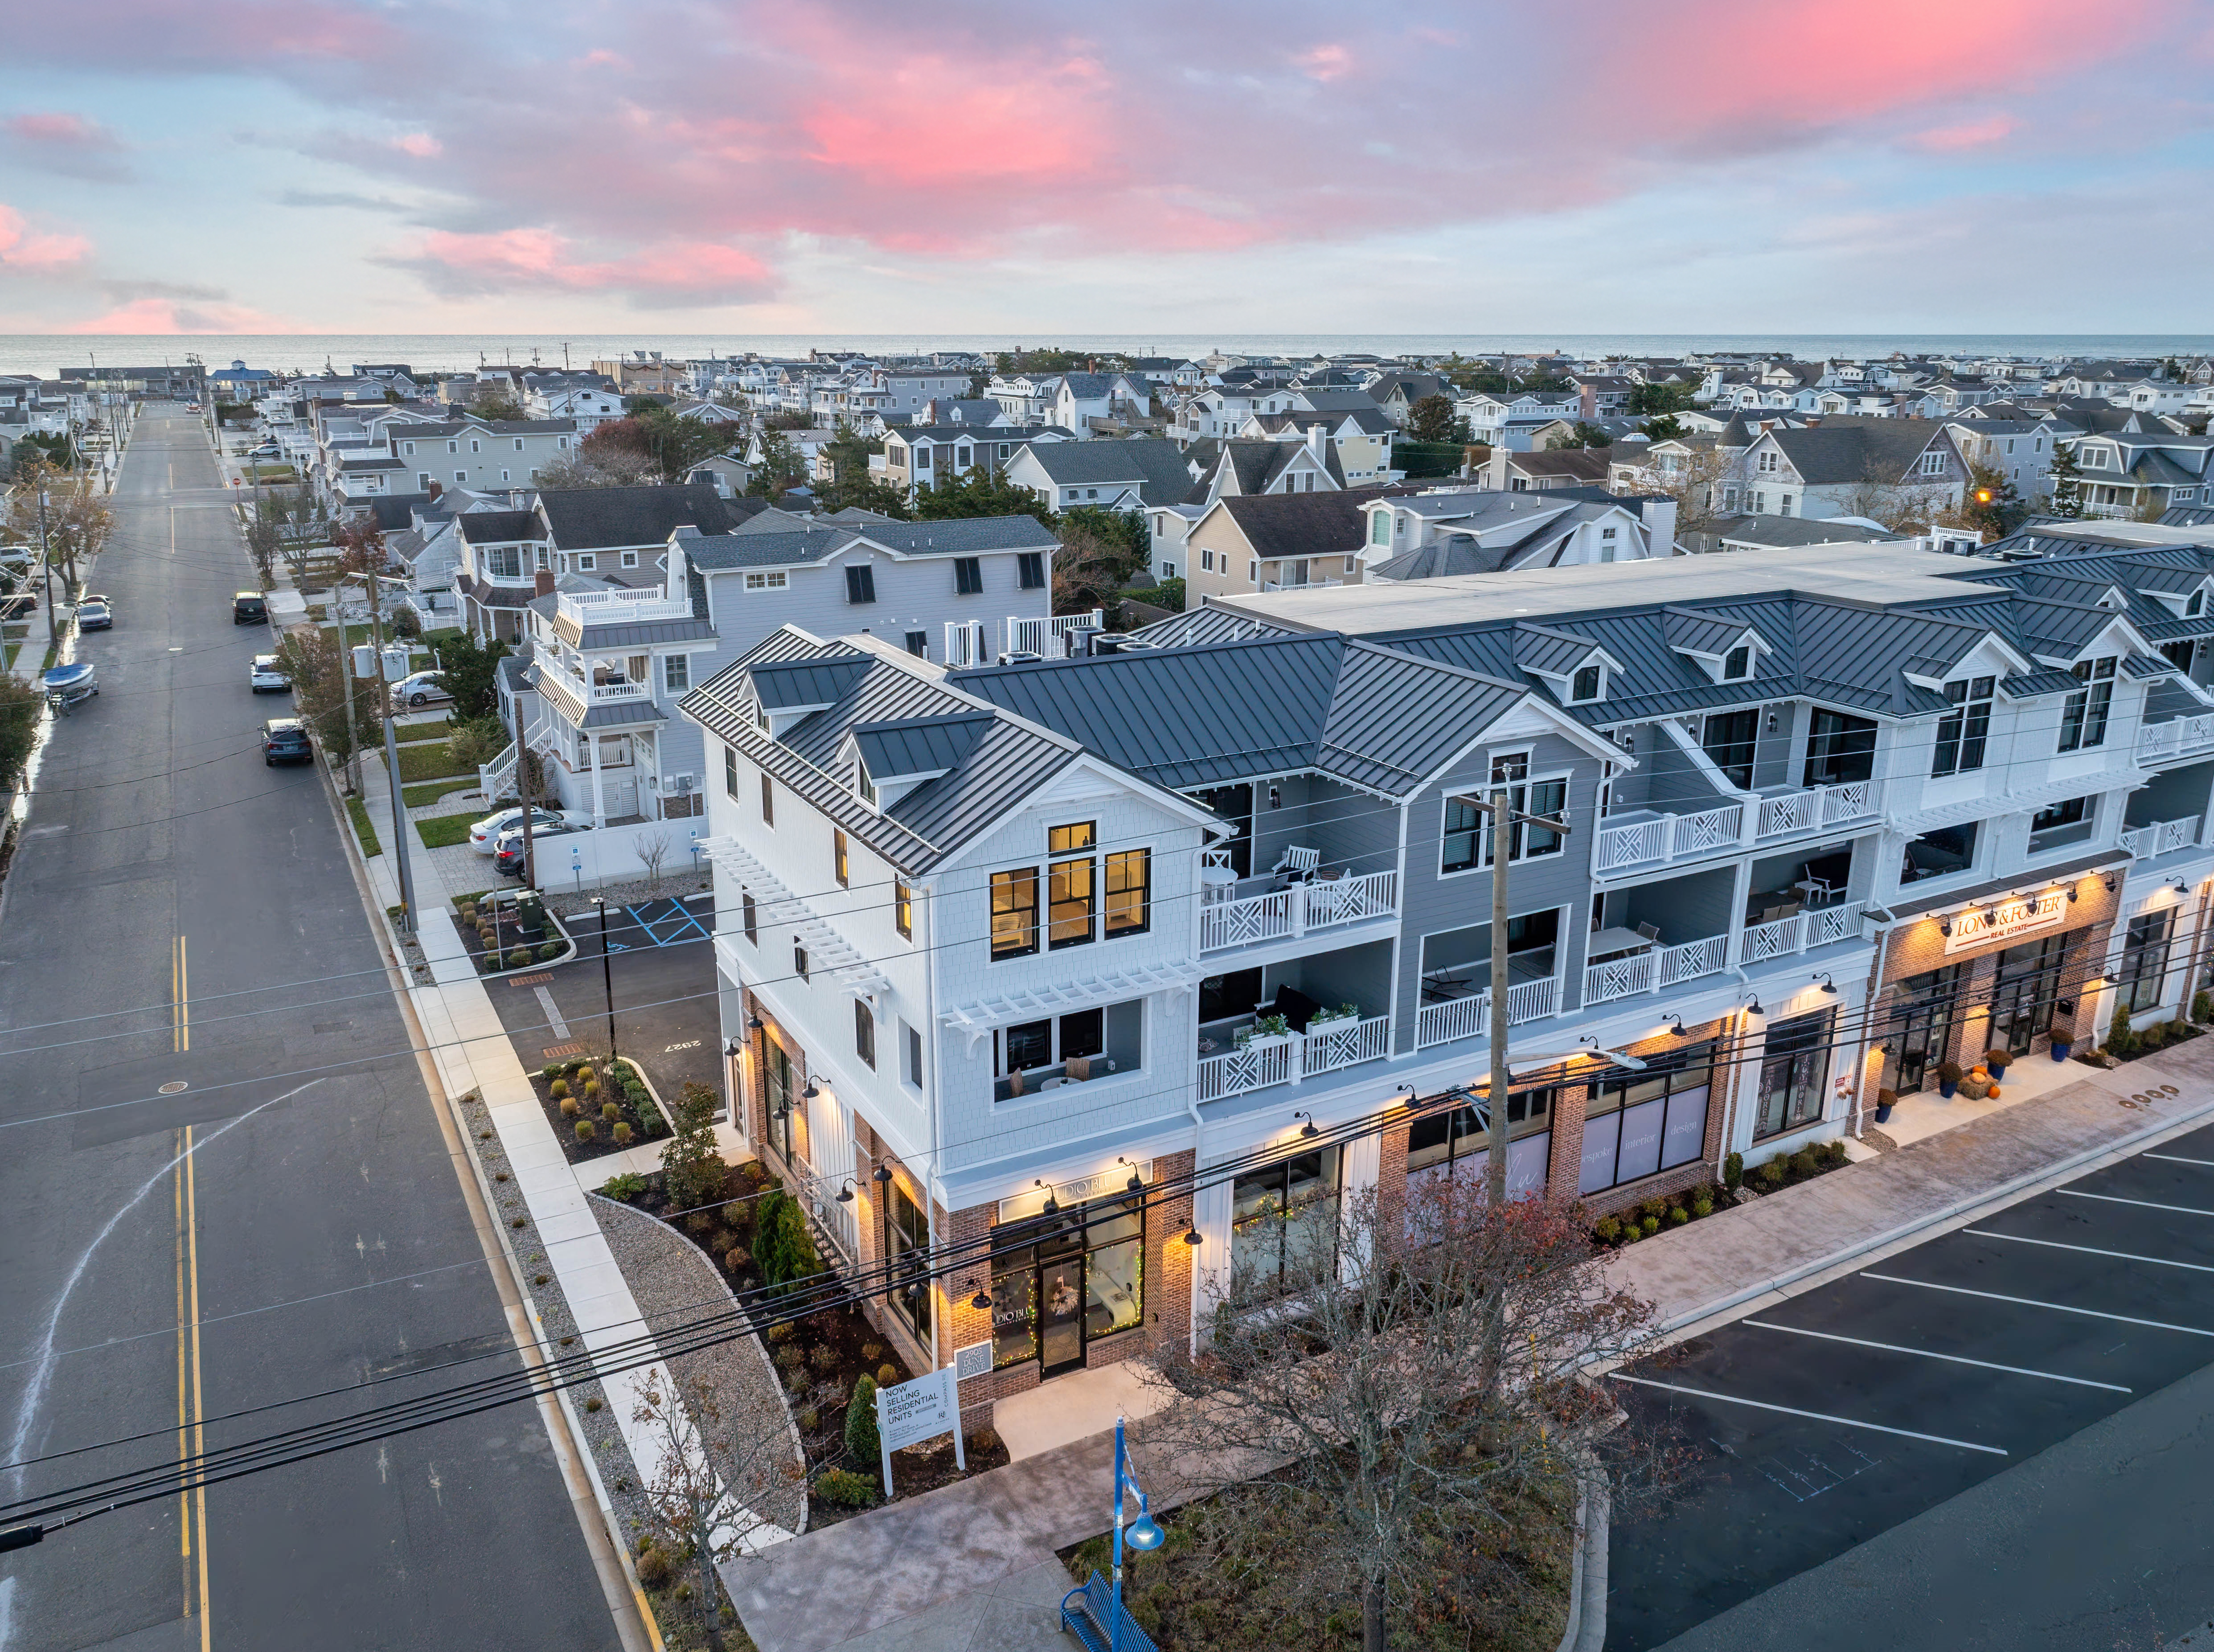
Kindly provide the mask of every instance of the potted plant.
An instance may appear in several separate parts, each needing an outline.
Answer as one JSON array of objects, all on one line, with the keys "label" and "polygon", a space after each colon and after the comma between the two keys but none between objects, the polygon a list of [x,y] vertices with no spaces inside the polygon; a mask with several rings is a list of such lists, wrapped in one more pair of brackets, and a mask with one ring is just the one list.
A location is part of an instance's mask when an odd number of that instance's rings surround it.
[{"label": "potted plant", "polygon": [[2066,1062],[2072,1052],[2072,1028],[2056,1022],[2050,1028],[2050,1052],[2052,1060],[2057,1062]]},{"label": "potted plant", "polygon": [[2010,1050],[2002,1048],[1992,1048],[1985,1052],[1984,1063],[1994,1082],[2003,1082],[2006,1069],[2014,1062],[2015,1057]]},{"label": "potted plant", "polygon": [[1947,1060],[1936,1069],[1941,1098],[1950,1098],[1955,1095],[1963,1075],[1963,1069],[1956,1063]]},{"label": "potted plant", "polygon": [[1877,1104],[1875,1113],[1875,1122],[1880,1125],[1887,1123],[1890,1121],[1897,1098],[1895,1092],[1890,1089],[1879,1089],[1877,1095]]},{"label": "potted plant", "polygon": [[1358,1019],[1359,1013],[1355,1004],[1343,1003],[1334,1008],[1325,1006],[1315,1012],[1309,1019],[1308,1030],[1312,1032],[1315,1028],[1342,1020]]}]

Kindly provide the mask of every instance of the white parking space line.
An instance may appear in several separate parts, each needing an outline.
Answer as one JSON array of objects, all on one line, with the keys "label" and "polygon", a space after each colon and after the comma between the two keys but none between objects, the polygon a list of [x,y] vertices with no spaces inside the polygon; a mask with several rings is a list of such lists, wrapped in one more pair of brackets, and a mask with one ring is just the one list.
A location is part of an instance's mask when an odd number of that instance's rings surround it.
[{"label": "white parking space line", "polygon": [[1960,1231],[1974,1236],[1999,1240],[2056,1248],[2088,1254],[2214,1274],[2214,1266],[2123,1252],[2060,1242],[1969,1228]]},{"label": "white parking space line", "polygon": [[2144,1158],[2180,1163],[2198,1166],[2214,1168],[2214,1160],[2150,1152],[2145,1152],[2138,1156]]},{"label": "white parking space line", "polygon": [[2133,1391],[2122,1386],[1961,1356],[1807,1329],[1748,1319],[1741,1323],[1749,1326],[1881,1350],[1937,1360],[2001,1372],[2127,1393]]},{"label": "white parking space line", "polygon": [[540,984],[535,988],[534,991],[542,1007],[548,1025],[559,1039],[566,1042],[571,1039],[572,1034],[547,987]]},{"label": "white parking space line", "polygon": [[1823,1413],[1630,1376],[1618,1372],[1609,1374],[1612,1380],[1664,1390],[1689,1396],[1923,1441],[1990,1454],[2009,1455],[2003,1448]]},{"label": "white parking space line", "polygon": [[1969,1288],[1863,1271],[1857,1277],[1974,1297],[2203,1337],[2214,1337],[2214,1331]]},{"label": "white parking space line", "polygon": [[2199,1208],[2179,1206],[2125,1197],[2095,1194],[2069,1188],[2060,1188],[2053,1190],[2060,1194],[2107,1202],[2113,1202],[2177,1214],[2186,1214],[2205,1216],[2214,1216],[2214,1210]]}]

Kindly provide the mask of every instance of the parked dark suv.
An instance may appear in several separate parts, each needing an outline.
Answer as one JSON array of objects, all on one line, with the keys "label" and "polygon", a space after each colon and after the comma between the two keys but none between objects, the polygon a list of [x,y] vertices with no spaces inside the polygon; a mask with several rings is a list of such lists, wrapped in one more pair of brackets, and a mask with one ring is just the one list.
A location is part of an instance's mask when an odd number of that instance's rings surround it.
[{"label": "parked dark suv", "polygon": [[313,754],[306,725],[302,719],[295,718],[272,719],[265,724],[263,739],[266,765],[272,766],[281,762],[312,762]]},{"label": "parked dark suv", "polygon": [[260,591],[241,590],[235,595],[233,602],[233,623],[266,623],[268,617],[265,597]]}]

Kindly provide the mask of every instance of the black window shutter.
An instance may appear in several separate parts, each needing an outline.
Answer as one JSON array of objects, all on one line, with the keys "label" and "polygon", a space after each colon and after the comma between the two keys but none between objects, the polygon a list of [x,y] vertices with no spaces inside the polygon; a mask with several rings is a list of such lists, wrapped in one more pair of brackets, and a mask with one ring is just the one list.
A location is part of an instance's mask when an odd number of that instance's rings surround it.
[{"label": "black window shutter", "polygon": [[982,589],[980,559],[973,557],[957,559],[956,562],[957,594],[980,594]]},{"label": "black window shutter", "polygon": [[870,566],[848,566],[846,571],[848,602],[854,604],[872,603],[876,600],[873,582],[873,568]]}]

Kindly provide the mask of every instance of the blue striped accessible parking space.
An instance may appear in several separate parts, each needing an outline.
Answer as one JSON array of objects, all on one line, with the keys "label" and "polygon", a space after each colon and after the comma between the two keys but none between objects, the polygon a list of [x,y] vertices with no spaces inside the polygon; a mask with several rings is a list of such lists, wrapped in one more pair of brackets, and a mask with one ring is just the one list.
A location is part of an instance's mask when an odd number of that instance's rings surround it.
[{"label": "blue striped accessible parking space", "polygon": [[1617,1392],[1636,1418],[1687,1449],[1697,1463],[1685,1496],[1652,1514],[1618,1525],[1612,1539],[1608,1647],[1647,1649],[1942,1502],[2214,1361],[2214,1127],[2076,1178],[1701,1336],[1618,1374]]}]

